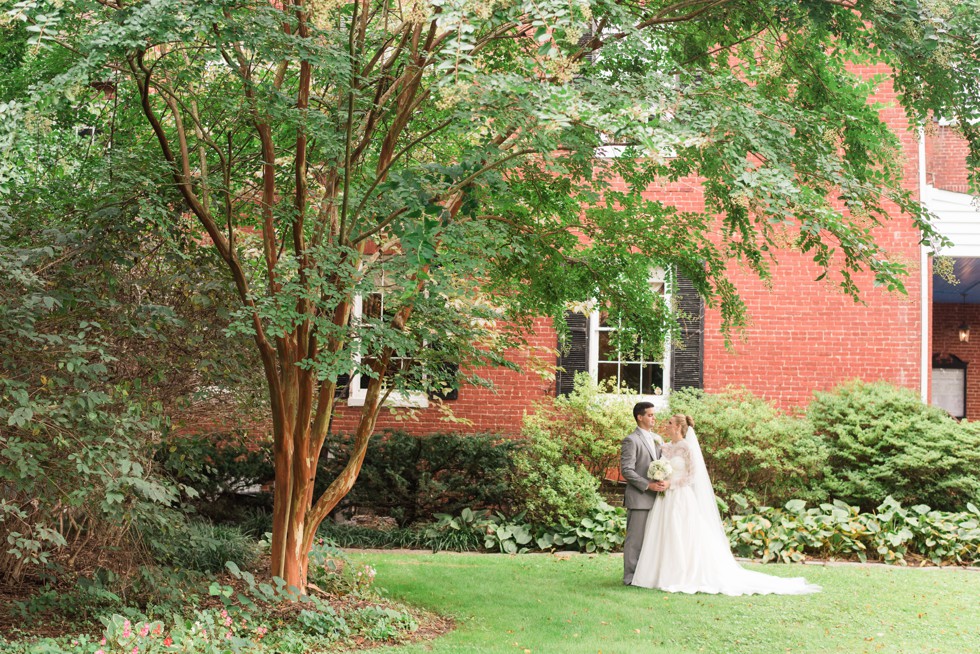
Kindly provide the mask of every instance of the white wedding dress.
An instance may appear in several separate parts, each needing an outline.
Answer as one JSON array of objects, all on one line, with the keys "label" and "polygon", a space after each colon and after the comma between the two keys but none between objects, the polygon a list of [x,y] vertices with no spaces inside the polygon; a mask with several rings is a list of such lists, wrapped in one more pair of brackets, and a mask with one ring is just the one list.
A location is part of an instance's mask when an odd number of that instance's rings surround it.
[{"label": "white wedding dress", "polygon": [[735,560],[722,524],[705,464],[694,430],[689,428],[685,440],[663,445],[662,456],[669,461],[673,469],[669,487],[656,502],[647,520],[643,543],[632,585],[648,588],[656,588],[671,592],[736,595],[763,594],[802,594],[818,592],[821,587],[807,583],[804,578],[783,578],[743,569]]}]

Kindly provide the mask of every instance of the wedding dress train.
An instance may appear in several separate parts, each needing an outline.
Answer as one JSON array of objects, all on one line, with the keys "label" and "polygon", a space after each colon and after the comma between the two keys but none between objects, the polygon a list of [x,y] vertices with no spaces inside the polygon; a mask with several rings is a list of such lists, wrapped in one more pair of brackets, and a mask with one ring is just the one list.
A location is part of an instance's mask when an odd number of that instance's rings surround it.
[{"label": "wedding dress train", "polygon": [[806,594],[820,591],[820,586],[807,583],[804,578],[784,578],[747,570],[739,565],[732,554],[718,511],[710,481],[695,433],[690,427],[684,441],[664,444],[662,454],[670,463],[673,470],[669,487],[656,502],[648,518],[642,547],[632,585],[674,592],[737,595],[762,594]]}]

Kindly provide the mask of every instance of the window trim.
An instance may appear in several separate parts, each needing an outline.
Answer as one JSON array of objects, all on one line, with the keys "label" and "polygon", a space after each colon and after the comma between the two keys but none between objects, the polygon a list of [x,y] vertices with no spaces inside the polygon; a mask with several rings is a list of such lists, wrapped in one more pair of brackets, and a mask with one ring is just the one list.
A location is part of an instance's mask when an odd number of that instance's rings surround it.
[{"label": "window trim", "polygon": [[[671,388],[671,362],[672,356],[671,338],[668,334],[664,344],[664,354],[663,359],[660,363],[663,370],[663,383],[661,395],[640,394],[635,395],[636,401],[647,401],[653,403],[657,410],[666,409]],[[588,372],[594,381],[598,382],[600,311],[596,308],[588,316]],[[650,280],[651,286],[658,284],[663,285],[664,299],[669,303],[673,295],[673,276],[661,268],[651,270]],[[615,394],[605,394],[606,397],[613,397]]]},{"label": "window trim", "polygon": [[[407,392],[394,391],[383,401],[382,406],[393,408],[429,408],[429,398],[427,393],[421,391],[417,392],[413,391]],[[367,389],[361,387],[361,374],[355,371],[350,378],[347,406],[354,407],[363,407],[366,402]],[[351,310],[351,320],[360,319],[363,314],[363,296],[359,294],[354,297]],[[361,354],[355,354],[355,363],[360,364],[362,360]]]}]

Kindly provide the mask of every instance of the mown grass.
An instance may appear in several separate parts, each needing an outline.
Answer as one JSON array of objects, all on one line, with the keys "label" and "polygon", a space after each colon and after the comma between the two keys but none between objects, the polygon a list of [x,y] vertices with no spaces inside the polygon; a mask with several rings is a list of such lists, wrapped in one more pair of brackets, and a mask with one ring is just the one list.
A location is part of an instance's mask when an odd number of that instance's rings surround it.
[{"label": "mown grass", "polygon": [[396,648],[400,654],[420,653],[593,654],[673,653],[768,654],[791,652],[958,654],[980,652],[980,572],[948,569],[913,569],[877,566],[754,565],[749,567],[782,576],[802,576],[823,586],[823,593],[806,596],[725,597],[706,595],[679,595],[621,586],[621,557],[591,556],[424,554],[360,552],[352,555],[356,560],[373,564],[378,570],[377,583],[395,598],[456,618],[457,630],[437,640]]}]

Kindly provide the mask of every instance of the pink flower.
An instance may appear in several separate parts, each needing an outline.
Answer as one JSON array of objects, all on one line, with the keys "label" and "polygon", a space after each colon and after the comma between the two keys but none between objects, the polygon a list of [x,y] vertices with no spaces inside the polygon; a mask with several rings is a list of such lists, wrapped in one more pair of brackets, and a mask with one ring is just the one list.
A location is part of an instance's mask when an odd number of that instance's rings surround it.
[{"label": "pink flower", "polygon": [[95,654],[105,654],[104,650],[100,649],[96,651]]},{"label": "pink flower", "polygon": [[105,637],[103,637],[100,641],[99,645],[106,645],[107,641]]},{"label": "pink flower", "polygon": [[138,654],[139,650],[138,646],[134,646],[134,647],[131,652],[131,654]]},{"label": "pink flower", "polygon": [[164,645],[168,647],[172,645],[173,643],[172,638],[168,636],[167,636],[164,641]]},{"label": "pink flower", "polygon": [[149,625],[144,625],[140,631],[140,635],[141,637],[145,637],[149,634],[150,630],[150,629]]}]

